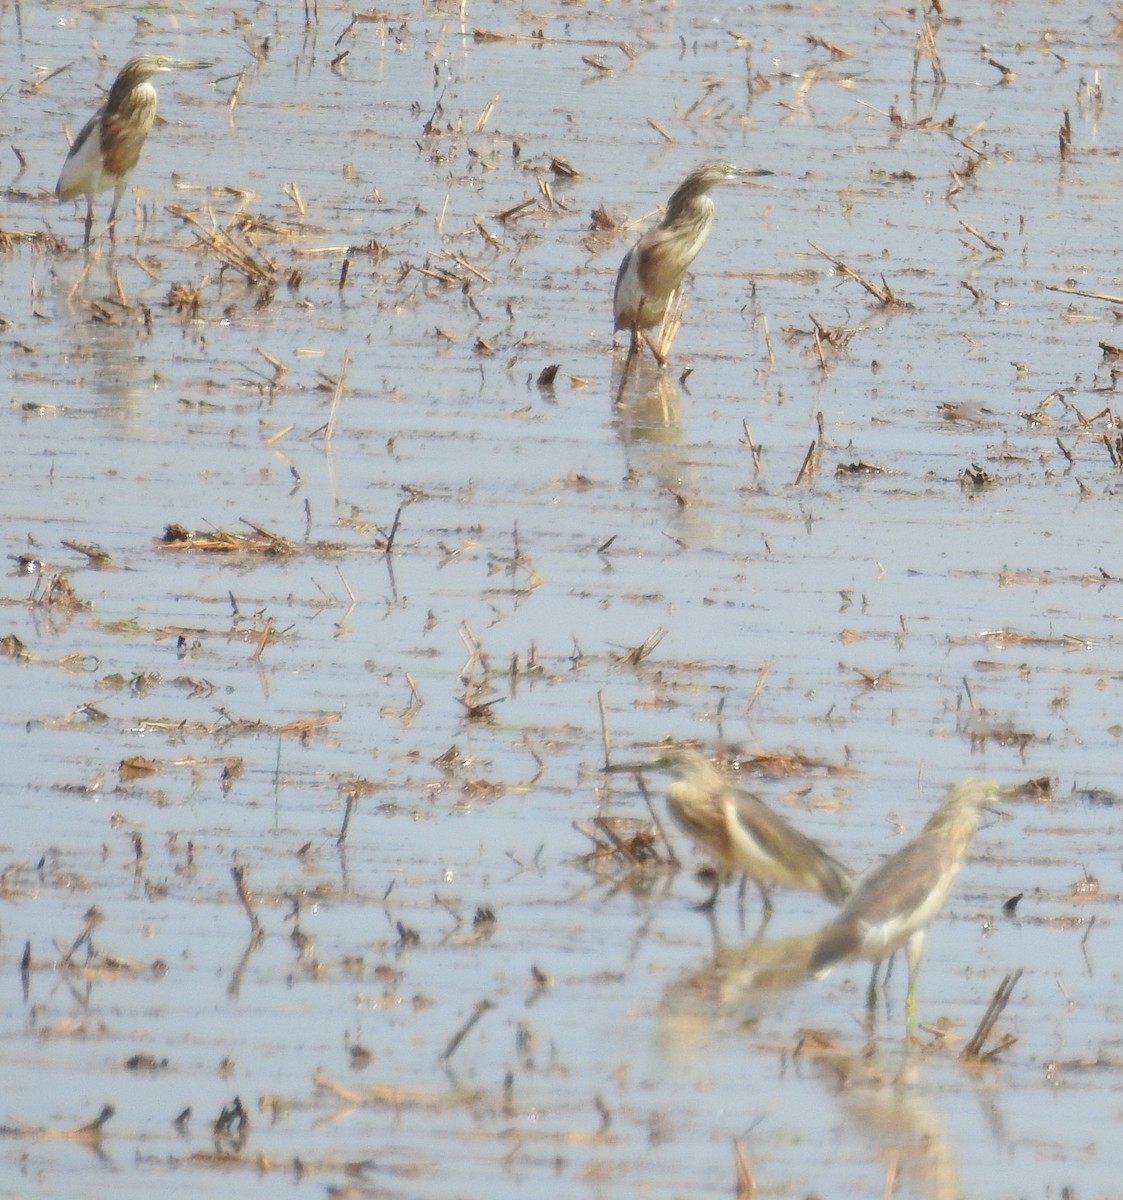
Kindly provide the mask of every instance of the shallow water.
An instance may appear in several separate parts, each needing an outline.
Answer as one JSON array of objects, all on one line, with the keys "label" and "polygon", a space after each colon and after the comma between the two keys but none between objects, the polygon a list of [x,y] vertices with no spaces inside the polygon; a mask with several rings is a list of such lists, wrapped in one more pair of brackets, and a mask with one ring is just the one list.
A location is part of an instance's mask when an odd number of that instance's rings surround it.
[{"label": "shallow water", "polygon": [[[1113,122],[1120,53],[1110,12],[1039,3],[949,12],[935,34],[946,85],[922,62],[910,91],[918,12],[634,6],[426,8],[348,27],[351,8],[321,4],[314,29],[294,2],[242,13],[179,4],[133,15],[63,3],[2,8],[7,137],[29,164],[6,179],[0,307],[8,380],[5,630],[22,641],[3,694],[2,1014],[6,1045],[0,1192],[64,1196],[186,1194],[207,1179],[244,1195],[272,1188],[410,1196],[730,1193],[739,1142],[761,1195],[1108,1196],[1116,1192],[1119,1070],[1119,587],[1111,417],[1113,305],[1048,288],[1119,294],[1108,206],[1119,183]],[[928,937],[921,976],[919,1044],[902,1056],[904,968],[893,971],[868,1057],[863,963],[784,990],[759,964],[829,915],[817,898],[785,893],[760,945],[754,897],[723,892],[717,918],[728,952],[716,956],[687,845],[681,872],[586,861],[593,844],[573,823],[648,813],[629,776],[603,784],[600,697],[616,754],[687,737],[825,764],[748,784],[857,867],[895,849],[963,775],[1052,780],[1051,799],[1013,801],[979,833],[956,890]],[[608,312],[618,259],[690,166],[712,156],[773,169],[775,177],[722,192],[669,371],[643,366],[622,390]],[[113,243],[81,253],[81,207],[53,203],[63,146],[126,57],[142,50],[213,58],[216,68],[160,80],[161,111]],[[1017,1039],[981,1070],[956,1058],[1007,971],[1024,971],[997,1028]],[[169,525],[287,538],[287,553],[185,551],[157,544]],[[265,284],[248,283],[197,239],[174,205],[277,265]],[[882,307],[808,245],[809,239],[908,304]],[[265,936],[255,948],[229,870],[240,864]],[[211,1133],[236,1095],[250,1113],[244,1139]],[[322,434],[345,355],[349,361],[330,446]],[[199,289],[198,315],[167,304],[174,284]],[[79,605],[42,601],[64,573]],[[592,235],[591,210],[634,224]],[[846,343],[815,353],[813,320]],[[798,479],[822,413],[818,467]],[[1057,130],[1069,109],[1073,151],[1060,161]],[[113,1104],[100,1138],[72,1133]],[[546,40],[481,42],[474,28]],[[118,769],[135,756],[156,762],[145,778]],[[102,919],[69,956],[91,905]],[[561,364],[553,390],[534,383],[549,363]],[[348,788],[361,794],[339,845]],[[63,540],[106,552],[101,568]],[[858,461],[891,471],[835,474]],[[835,60],[807,34],[851,52]]]}]

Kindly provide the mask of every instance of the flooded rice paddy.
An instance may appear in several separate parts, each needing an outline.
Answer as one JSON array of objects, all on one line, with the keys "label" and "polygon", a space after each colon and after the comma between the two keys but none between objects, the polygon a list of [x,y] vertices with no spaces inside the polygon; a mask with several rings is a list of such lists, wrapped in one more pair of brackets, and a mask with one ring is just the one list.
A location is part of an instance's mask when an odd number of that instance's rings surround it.
[{"label": "flooded rice paddy", "polygon": [[[335,4],[92,6],[0,4],[5,137],[0,314],[6,379],[0,973],[5,1093],[0,1109],[0,1196],[196,1195],[483,1196],[1107,1197],[1118,1194],[1123,1076],[1120,913],[1123,439],[1113,411],[1123,295],[1118,221],[1122,26],[1111,4],[947,2],[938,7],[428,4],[361,12]],[[711,929],[695,851],[675,835],[676,871],[634,779],[602,776],[606,742],[629,759],[666,738],[726,746],[752,788],[853,866],[871,866],[917,830],[954,780],[980,774],[1024,791],[984,824],[924,953],[915,1039],[904,1043],[904,964],[895,967],[869,1032],[863,963],[808,981],[783,972],[831,910],[815,896],[783,892],[761,937],[756,894],[724,889]],[[618,261],[688,170],[711,157],[773,170],[773,178],[722,190],[669,368],[625,365],[611,341],[611,291]],[[83,208],[52,197],[65,149],[125,60],[141,51],[214,60],[213,70],[157,77],[162,108],[110,241],[101,197],[90,254],[81,251]],[[1021,971],[978,1062],[960,1056],[1007,975]]]}]

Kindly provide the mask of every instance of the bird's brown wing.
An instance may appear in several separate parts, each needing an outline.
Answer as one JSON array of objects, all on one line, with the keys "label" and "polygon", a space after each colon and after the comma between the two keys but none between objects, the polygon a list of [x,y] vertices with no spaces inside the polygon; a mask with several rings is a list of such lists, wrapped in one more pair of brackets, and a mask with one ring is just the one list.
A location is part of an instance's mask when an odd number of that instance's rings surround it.
[{"label": "bird's brown wing", "polygon": [[851,892],[853,875],[842,863],[832,857],[815,841],[801,832],[757,797],[739,789],[730,789],[730,793],[741,820],[752,832],[767,854],[779,863],[796,862],[818,882],[820,894],[834,903],[842,903]]},{"label": "bird's brown wing", "polygon": [[861,948],[864,928],[882,924],[902,914],[916,910],[936,891],[950,868],[944,860],[947,839],[940,832],[924,832],[862,878],[836,917],[824,930],[812,956],[812,971],[819,970],[853,955]]},{"label": "bird's brown wing", "polygon": [[872,871],[860,882],[847,906],[863,912],[868,923],[882,922],[896,913],[919,907],[924,898],[934,890],[947,869],[944,852],[946,840],[940,833],[922,833]]}]

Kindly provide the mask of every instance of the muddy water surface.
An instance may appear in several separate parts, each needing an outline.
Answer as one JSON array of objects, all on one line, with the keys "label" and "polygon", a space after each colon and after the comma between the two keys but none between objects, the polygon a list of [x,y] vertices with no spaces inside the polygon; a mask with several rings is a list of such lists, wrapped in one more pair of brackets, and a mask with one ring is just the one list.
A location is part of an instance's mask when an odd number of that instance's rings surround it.
[{"label": "muddy water surface", "polygon": [[[1120,46],[1110,6],[943,4],[944,17],[897,9],[620,5],[419,7],[360,20],[338,4],[222,7],[176,3],[135,14],[62,2],[0,9],[6,139],[27,161],[6,166],[0,311],[9,405],[4,422],[5,649],[0,1013],[5,1040],[0,1193],[69,1196],[285,1192],[434,1197],[731,1194],[740,1150],[759,1196],[1110,1197],[1119,1173],[1120,591],[1114,379]],[[614,747],[629,758],[663,738],[724,742],[770,768],[748,784],[859,868],[896,849],[961,776],[1047,782],[988,819],[925,950],[916,1041],[903,1050],[903,969],[895,969],[869,1035],[863,964],[799,982],[782,970],[829,912],[817,898],[785,893],[762,939],[755,895],[721,894],[716,947],[688,845],[675,842],[685,867],[632,866],[595,833],[597,815],[650,820],[632,779],[603,783],[601,700]],[[774,177],[723,191],[668,370],[632,369],[611,348],[611,287],[620,257],[688,169],[709,156],[773,169]],[[126,58],[141,51],[214,59],[213,70],[160,77],[161,110],[117,229],[81,252],[81,210],[51,196],[66,144]],[[1022,970],[979,1068],[958,1058],[1006,974]],[[808,241],[899,300],[881,304]]]}]

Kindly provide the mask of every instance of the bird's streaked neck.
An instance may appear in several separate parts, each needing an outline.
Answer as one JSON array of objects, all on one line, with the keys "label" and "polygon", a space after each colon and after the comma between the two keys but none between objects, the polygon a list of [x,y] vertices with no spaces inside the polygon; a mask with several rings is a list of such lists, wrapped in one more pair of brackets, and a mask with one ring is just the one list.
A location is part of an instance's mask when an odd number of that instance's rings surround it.
[{"label": "bird's streaked neck", "polygon": [[677,190],[669,199],[663,224],[671,224],[693,218],[700,223],[712,220],[715,212],[715,204],[708,194],[693,194],[684,187]]}]

